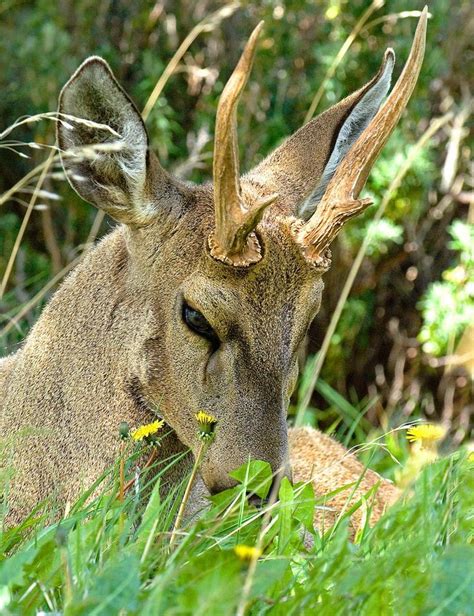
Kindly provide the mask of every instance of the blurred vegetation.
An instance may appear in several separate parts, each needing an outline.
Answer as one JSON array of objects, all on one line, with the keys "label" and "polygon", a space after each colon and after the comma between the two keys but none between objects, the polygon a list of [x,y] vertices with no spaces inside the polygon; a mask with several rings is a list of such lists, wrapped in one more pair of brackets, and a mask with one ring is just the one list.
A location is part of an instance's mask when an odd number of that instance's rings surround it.
[{"label": "blurred vegetation", "polygon": [[[376,433],[420,415],[445,422],[455,445],[472,435],[473,304],[474,300],[472,222],[474,215],[469,161],[472,147],[467,132],[471,103],[468,79],[473,37],[468,27],[470,3],[432,0],[425,61],[415,93],[399,125],[373,171],[366,190],[375,199],[375,206],[348,227],[333,248],[334,265],[327,277],[322,310],[311,330],[308,352],[317,352],[362,240],[370,233],[366,254],[334,334],[322,370],[322,382],[313,397],[306,419],[333,431],[353,424],[354,418],[343,413],[345,403]],[[239,6],[208,0],[142,1],[38,0],[5,0],[0,6],[0,56],[3,60],[0,76],[0,130],[13,124],[18,117],[55,111],[60,88],[86,56],[97,53],[109,62],[119,80],[142,109],[178,46],[203,18],[209,21],[186,51],[146,120],[152,143],[165,167],[185,178],[199,183],[211,176],[213,124],[218,97],[249,32],[259,19],[265,19],[265,30],[253,72],[241,104],[239,135],[243,169],[248,169],[303,123],[317,92],[321,92],[317,114],[363,84],[376,72],[386,47],[394,46],[398,57],[397,72],[406,59],[417,19],[411,12],[422,9],[423,2],[394,0],[303,0],[243,2]],[[40,171],[25,176],[44,161],[54,140],[54,121],[47,119],[19,126],[0,143],[0,274],[3,279],[12,250],[16,258],[0,303],[2,355],[16,350],[70,264],[80,255],[88,241],[110,230],[111,221],[97,219],[95,209],[81,201],[65,181],[57,161],[47,175],[16,253],[14,246]],[[452,114],[417,153],[398,186],[391,192],[384,218],[373,223],[374,212],[433,119]],[[334,65],[337,54],[354,31],[356,35],[346,54]],[[350,444],[358,432],[352,429],[339,435]],[[210,16],[225,5],[229,10],[218,18]],[[3,197],[19,181],[21,188]]]}]

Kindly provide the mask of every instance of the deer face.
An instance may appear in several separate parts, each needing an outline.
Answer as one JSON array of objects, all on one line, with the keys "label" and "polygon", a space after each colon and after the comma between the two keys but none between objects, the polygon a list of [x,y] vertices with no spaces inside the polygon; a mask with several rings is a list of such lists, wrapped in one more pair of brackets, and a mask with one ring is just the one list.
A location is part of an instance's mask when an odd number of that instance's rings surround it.
[{"label": "deer face", "polygon": [[321,302],[322,274],[330,263],[329,245],[343,223],[369,205],[367,200],[358,200],[370,168],[397,121],[413,90],[422,60],[426,22],[426,11],[420,21],[410,56],[400,78],[383,107],[378,109],[388,89],[395,55],[389,49],[378,74],[368,84],[302,128],[250,173],[240,178],[235,117],[237,102],[250,70],[261,24],[253,33],[221,97],[217,115],[212,186],[193,187],[167,175],[149,148],[147,133],[138,111],[114,78],[105,61],[92,57],[80,67],[61,92],[59,111],[67,121],[58,125],[58,139],[69,180],[80,195],[124,224],[128,255],[122,319],[130,318],[128,353],[129,372],[136,396],[162,415],[181,441],[196,453],[199,445],[194,414],[202,409],[218,417],[218,430],[203,465],[202,476],[211,493],[232,485],[227,473],[251,457],[268,461],[275,472],[285,470],[287,462],[286,414],[289,397],[296,381],[298,350]]},{"label": "deer face", "polygon": [[[147,322],[133,345],[137,355],[132,361],[143,398],[164,417],[183,443],[196,452],[200,445],[197,435],[195,413],[203,408],[218,418],[216,437],[208,452],[202,471],[203,479],[212,493],[231,485],[228,473],[250,458],[268,460],[275,472],[285,469],[287,458],[287,436],[286,419],[289,397],[296,383],[298,351],[309,325],[319,308],[322,286],[321,274],[308,264],[288,234],[287,221],[260,223],[259,234],[263,247],[262,259],[251,268],[236,268],[212,259],[206,240],[213,225],[212,208],[201,208],[205,198],[212,207],[212,196],[200,191],[201,226],[194,225],[196,211],[192,211],[177,224],[171,237],[163,243],[159,228],[151,227],[131,234],[131,282],[136,303],[129,306]],[[192,231],[194,241],[183,256],[183,243]]]}]

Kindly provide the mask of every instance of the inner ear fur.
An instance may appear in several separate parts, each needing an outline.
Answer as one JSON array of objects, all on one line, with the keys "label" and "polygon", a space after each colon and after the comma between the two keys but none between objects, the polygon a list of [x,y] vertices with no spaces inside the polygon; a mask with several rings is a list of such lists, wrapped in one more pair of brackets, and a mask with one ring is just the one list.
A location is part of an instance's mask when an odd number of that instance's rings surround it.
[{"label": "inner ear fur", "polygon": [[93,56],[87,59],[77,70],[63,88],[59,98],[58,142],[65,171],[72,186],[81,197],[106,212],[119,222],[141,226],[150,223],[160,211],[160,196],[177,197],[179,192],[178,184],[162,169],[157,158],[149,149],[148,135],[142,119],[135,105],[116,80],[108,64],[101,58]]},{"label": "inner ear fur", "polygon": [[[343,156],[353,142],[377,111],[388,89],[394,60],[393,50],[388,50],[377,74],[364,86],[310,121],[288,138],[267,157],[246,175],[243,179],[267,192],[277,192],[280,196],[275,208],[286,214],[302,216],[307,219],[316,207],[318,201]],[[338,138],[344,126],[360,126],[362,130],[348,130],[341,141],[337,160],[331,160],[331,156],[338,144]],[[357,108],[360,112],[356,124],[350,122],[351,115]],[[370,113],[363,112],[364,97],[367,103],[365,111]],[[369,94],[375,90],[373,97]]]},{"label": "inner ear fur", "polygon": [[337,132],[337,137],[318,183],[314,191],[298,210],[297,215],[304,220],[308,220],[313,214],[337,168],[349,150],[369,124],[379,109],[389,90],[395,59],[395,55],[392,49],[388,49],[383,64],[376,78],[366,90],[353,107]]}]

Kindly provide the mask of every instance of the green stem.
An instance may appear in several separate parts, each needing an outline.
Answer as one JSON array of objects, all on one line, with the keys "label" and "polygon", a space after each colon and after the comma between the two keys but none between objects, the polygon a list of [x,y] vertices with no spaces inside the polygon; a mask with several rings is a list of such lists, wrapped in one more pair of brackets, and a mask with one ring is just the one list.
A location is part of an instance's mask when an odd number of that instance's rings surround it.
[{"label": "green stem", "polygon": [[119,478],[119,495],[118,497],[120,502],[123,502],[124,498],[125,472],[125,454],[124,456],[125,445],[123,440],[120,447],[120,455]]},{"label": "green stem", "polygon": [[73,588],[72,577],[69,562],[68,552],[66,546],[61,549],[61,557],[64,574],[64,606],[67,606],[71,604],[73,596]]},{"label": "green stem", "polygon": [[176,540],[177,533],[181,525],[182,520],[195,478],[200,466],[209,442],[202,440],[201,443],[200,448],[197,455],[188,481],[182,501],[179,508],[170,538],[170,549],[172,548]]}]

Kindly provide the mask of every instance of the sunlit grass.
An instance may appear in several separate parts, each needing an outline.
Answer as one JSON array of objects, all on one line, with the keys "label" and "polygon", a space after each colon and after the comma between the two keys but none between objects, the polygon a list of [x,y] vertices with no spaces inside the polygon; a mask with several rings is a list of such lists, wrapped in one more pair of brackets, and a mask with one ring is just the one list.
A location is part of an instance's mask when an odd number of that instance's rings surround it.
[{"label": "sunlit grass", "polygon": [[[260,510],[248,504],[245,492],[268,489],[272,473],[260,463],[251,463],[237,474],[242,479],[238,486],[212,498],[208,509],[196,520],[184,523],[170,547],[170,534],[186,481],[162,499],[159,488],[164,465],[160,465],[149,502],[144,505],[133,490],[121,501],[116,498],[119,480],[118,464],[103,475],[57,523],[45,524],[46,506],[37,510],[20,526],[3,531],[1,538],[3,559],[0,565],[0,609],[7,614],[65,613],[70,614],[160,614],[164,613],[197,614],[273,613],[280,614],[320,613],[325,614],[468,614],[472,606],[472,585],[474,581],[474,466],[461,451],[427,465],[399,502],[371,529],[366,516],[353,542],[349,538],[347,516],[322,535],[312,526],[314,507],[319,506],[309,486],[282,484],[278,502],[272,502]],[[99,485],[101,494],[90,500]],[[130,473],[134,457],[126,463]]]}]

